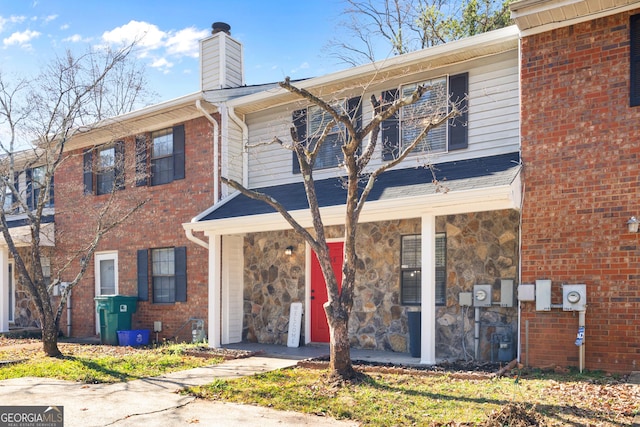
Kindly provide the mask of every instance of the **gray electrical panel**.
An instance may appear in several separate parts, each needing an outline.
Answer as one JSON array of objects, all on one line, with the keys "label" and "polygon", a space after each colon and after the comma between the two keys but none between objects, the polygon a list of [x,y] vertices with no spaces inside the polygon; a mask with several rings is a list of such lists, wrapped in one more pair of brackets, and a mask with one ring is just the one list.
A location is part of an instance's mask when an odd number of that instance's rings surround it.
[{"label": "gray electrical panel", "polygon": [[514,280],[510,279],[501,279],[501,283],[500,306],[503,307],[514,307]]},{"label": "gray electrical panel", "polygon": [[547,279],[543,279],[541,280],[536,280],[536,287],[535,291],[536,295],[536,311],[551,311],[551,280]]}]

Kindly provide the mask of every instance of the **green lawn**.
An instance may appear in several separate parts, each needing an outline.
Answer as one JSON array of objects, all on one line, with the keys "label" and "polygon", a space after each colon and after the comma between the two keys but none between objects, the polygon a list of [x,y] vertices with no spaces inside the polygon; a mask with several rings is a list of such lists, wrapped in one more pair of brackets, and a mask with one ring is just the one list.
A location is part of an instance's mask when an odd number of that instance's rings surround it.
[{"label": "green lawn", "polygon": [[366,381],[359,385],[335,388],[324,383],[327,371],[295,368],[229,381],[217,381],[207,387],[194,387],[188,391],[202,398],[257,405],[358,421],[365,426],[446,425],[479,425],[500,415],[507,416],[507,421],[490,423],[484,425],[516,425],[517,412],[537,414],[542,425],[589,425],[610,426],[631,425],[634,415],[640,412],[640,387],[621,384],[601,376],[572,376],[568,378],[493,378],[475,379],[471,376],[459,378],[452,374],[430,375],[391,374],[370,372]]},{"label": "green lawn", "polygon": [[153,348],[138,348],[94,345],[60,344],[59,347],[64,356],[56,358],[47,357],[40,351],[40,344],[21,346],[5,349],[0,348],[0,361],[15,361],[0,365],[0,380],[30,376],[54,378],[89,383],[109,383],[126,381],[134,379],[161,375],[165,373],[219,363],[223,359],[206,359],[189,355],[185,351],[190,345],[172,345]]}]

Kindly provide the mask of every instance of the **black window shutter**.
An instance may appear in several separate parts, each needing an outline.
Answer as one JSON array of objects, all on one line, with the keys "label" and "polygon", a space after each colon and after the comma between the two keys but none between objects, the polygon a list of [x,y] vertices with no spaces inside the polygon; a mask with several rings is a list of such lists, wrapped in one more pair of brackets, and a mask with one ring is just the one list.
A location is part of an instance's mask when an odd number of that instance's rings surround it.
[{"label": "black window shutter", "polygon": [[50,182],[49,195],[49,206],[53,207],[54,205],[54,175],[52,175],[51,178]]},{"label": "black window shutter", "polygon": [[25,199],[27,206],[29,210],[33,210],[35,205],[34,196],[32,177],[32,169],[25,169],[25,180],[26,186]]},{"label": "black window shutter", "polygon": [[124,141],[116,141],[114,149],[115,153],[114,174],[115,185],[115,189],[120,190],[125,189],[125,162]]},{"label": "black window shutter", "polygon": [[[381,137],[382,135],[382,154],[383,160],[391,160],[398,155],[400,147],[399,111],[388,119],[382,122]],[[383,105],[392,103],[399,97],[399,90],[397,89],[382,92],[382,101]]]},{"label": "black window shutter", "polygon": [[175,253],[175,288],[176,292],[175,299],[176,302],[187,302],[187,296],[186,255],[186,247],[177,247],[174,249]]},{"label": "black window shutter", "polygon": [[[358,131],[362,129],[362,114],[361,97],[356,97],[348,99],[347,106],[349,116],[350,116],[352,121],[354,121],[356,130]],[[362,146],[359,146],[357,152],[358,156],[361,152]]]},{"label": "black window shutter", "polygon": [[468,147],[468,104],[467,100],[468,96],[468,73],[464,73],[455,75],[449,77],[450,101],[456,103],[461,113],[459,116],[449,120],[448,149],[453,150],[463,149]]},{"label": "black window shutter", "polygon": [[632,107],[640,105],[640,14],[637,14],[630,17],[630,106]]},{"label": "black window shutter", "polygon": [[148,262],[149,262],[147,249],[137,250],[137,280],[138,296],[138,300],[143,301],[148,301],[149,297],[149,269]]},{"label": "black window shutter", "polygon": [[174,180],[183,179],[185,178],[185,134],[184,125],[180,125],[173,128],[173,150],[174,172]]},{"label": "black window shutter", "polygon": [[[301,143],[306,144],[307,132],[307,109],[301,109],[293,112],[292,119],[296,132]],[[300,165],[295,150],[292,153],[292,171],[295,175],[300,173]]]},{"label": "black window shutter", "polygon": [[15,195],[13,194],[11,195],[12,201],[14,208],[12,212],[12,213],[16,213],[20,208],[18,204],[17,205],[18,198],[17,194],[18,196],[20,193],[20,184],[19,186],[20,173],[15,171],[14,176],[14,186],[16,191]]},{"label": "black window shutter", "polygon": [[94,194],[93,175],[93,153],[91,149],[85,151],[83,157],[83,174],[84,190],[84,194]]},{"label": "black window shutter", "polygon": [[136,187],[148,185],[148,175],[147,160],[149,155],[146,137],[140,136],[136,138],[135,142],[136,170]]}]

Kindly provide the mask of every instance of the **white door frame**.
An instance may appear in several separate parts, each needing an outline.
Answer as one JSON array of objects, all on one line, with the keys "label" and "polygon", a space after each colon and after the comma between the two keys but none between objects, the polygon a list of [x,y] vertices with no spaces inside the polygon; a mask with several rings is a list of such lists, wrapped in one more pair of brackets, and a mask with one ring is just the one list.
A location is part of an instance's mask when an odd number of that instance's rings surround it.
[{"label": "white door frame", "polygon": [[[95,292],[95,296],[101,295],[100,268],[100,261],[114,260],[114,278],[115,294],[118,294],[118,251],[110,251],[108,252],[100,252],[95,254],[94,257]],[[96,319],[95,323],[96,329],[96,334],[100,334],[99,315],[96,309],[95,315]]]},{"label": "white door frame", "polygon": [[9,295],[13,296],[9,301],[10,303],[8,309],[8,321],[11,323],[15,322],[15,308],[16,304],[15,281],[15,269],[14,262],[11,258],[8,262],[8,287]]}]

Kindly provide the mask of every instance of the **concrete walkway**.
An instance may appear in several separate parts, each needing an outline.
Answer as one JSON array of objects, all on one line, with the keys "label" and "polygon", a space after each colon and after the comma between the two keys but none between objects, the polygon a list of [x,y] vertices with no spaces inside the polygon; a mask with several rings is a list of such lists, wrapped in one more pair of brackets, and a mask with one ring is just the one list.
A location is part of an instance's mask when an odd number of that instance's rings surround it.
[{"label": "concrete walkway", "polygon": [[306,425],[323,426],[357,426],[352,422],[339,421],[329,418],[292,412],[278,411],[255,406],[207,401],[176,393],[183,387],[207,384],[218,378],[229,379],[294,366],[297,358],[265,357],[254,357],[232,360],[216,365],[172,373],[158,377],[136,380],[125,383],[107,384],[87,384],[65,381],[30,377],[0,381],[0,405],[7,406],[25,405],[52,406],[64,406],[64,427],[132,426],[159,427],[197,424],[204,426],[302,426]]}]

